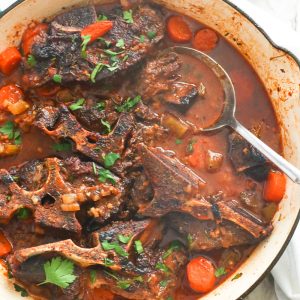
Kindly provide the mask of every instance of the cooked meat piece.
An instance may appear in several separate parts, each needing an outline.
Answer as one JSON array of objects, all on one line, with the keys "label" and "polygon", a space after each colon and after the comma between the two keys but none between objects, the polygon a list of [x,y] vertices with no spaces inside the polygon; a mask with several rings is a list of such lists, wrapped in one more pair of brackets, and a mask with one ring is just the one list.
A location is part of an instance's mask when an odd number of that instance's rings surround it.
[{"label": "cooked meat piece", "polygon": [[[72,184],[76,177],[73,173],[72,181],[63,162],[56,158],[48,158],[41,165],[46,167],[47,179],[41,188],[37,190],[29,191],[23,189],[16,183],[11,175],[4,169],[0,170],[0,184],[7,189],[7,193],[0,195],[0,223],[8,223],[18,209],[22,207],[25,207],[31,210],[34,216],[34,220],[36,224],[61,231],[61,230],[75,234],[79,234],[81,230],[81,226],[75,216],[75,211],[80,210],[80,205],[85,202],[92,201],[103,211],[102,215],[98,216],[98,221],[105,221],[115,209],[119,207],[122,200],[121,196],[123,187],[119,184],[119,179],[115,176],[116,186],[107,183],[101,183],[96,180],[97,176],[93,171],[94,167],[100,170],[102,168],[89,162],[89,177],[94,177],[94,182],[86,184],[83,179],[80,184]],[[37,174],[40,174],[41,170],[37,170]],[[34,177],[39,175],[33,174]],[[103,202],[98,204],[97,202]]]},{"label": "cooked meat piece", "polygon": [[[40,110],[37,116],[35,123],[36,126],[41,129],[48,135],[54,139],[57,140],[64,138],[71,139],[75,144],[76,150],[81,153],[99,163],[103,164],[105,155],[111,152],[117,153],[122,157],[126,142],[134,126],[134,121],[132,115],[127,113],[121,114],[112,132],[107,135],[103,135],[85,130],[82,126],[70,112],[66,107],[62,105],[58,108],[52,107],[46,107]],[[122,166],[119,160],[111,169],[119,174],[123,173]],[[52,125],[51,127],[47,126],[48,124]]]},{"label": "cooked meat piece", "polygon": [[269,166],[268,163],[263,155],[250,144],[242,137],[237,133],[232,133],[229,137],[229,155],[231,160],[234,167],[237,172],[244,172],[256,180],[260,181],[265,180],[269,170]]},{"label": "cooked meat piece", "polygon": [[270,233],[272,229],[272,225],[267,225],[256,216],[250,212],[240,207],[239,203],[234,200],[228,201],[220,201],[211,204],[200,195],[201,191],[201,187],[205,183],[195,173],[184,165],[177,159],[169,156],[168,152],[164,151],[160,148],[149,148],[141,144],[140,148],[143,164],[147,175],[154,191],[154,196],[150,203],[141,203],[139,213],[146,216],[157,217],[164,215],[170,212],[184,212],[189,214],[200,220],[211,220],[217,223],[221,220],[229,221],[245,230],[256,239],[264,237]]},{"label": "cooked meat piece", "polygon": [[[162,17],[158,11],[146,5],[142,5],[134,9],[133,16],[134,22],[130,24],[124,21],[122,11],[117,9],[107,14],[109,19],[113,22],[113,28],[103,37],[105,40],[98,40],[87,46],[85,55],[82,54],[82,40],[80,33],[82,28],[96,21],[95,16],[95,9],[91,6],[74,10],[61,15],[54,20],[50,25],[51,29],[45,39],[33,45],[32,52],[37,62],[36,67],[32,68],[26,68],[23,78],[28,87],[34,87],[42,85],[51,80],[54,74],[61,75],[63,83],[75,81],[80,81],[89,82],[92,73],[96,66],[103,66],[95,77],[97,81],[111,77],[130,68],[142,60],[148,52],[152,50],[154,45],[158,43],[164,36],[164,29]],[[125,40],[125,48],[121,49],[116,46],[119,39]],[[147,32],[155,32],[155,38],[149,38]],[[145,41],[141,42],[139,38],[141,35],[145,35]],[[104,42],[109,41],[109,46]]]},{"label": "cooked meat piece", "polygon": [[173,52],[169,52],[153,59],[148,62],[139,75],[138,92],[146,102],[147,101],[155,99],[162,100],[170,104],[184,106],[188,106],[198,93],[198,91],[195,85],[183,82],[180,81],[181,77],[178,73],[182,65],[179,55]]}]

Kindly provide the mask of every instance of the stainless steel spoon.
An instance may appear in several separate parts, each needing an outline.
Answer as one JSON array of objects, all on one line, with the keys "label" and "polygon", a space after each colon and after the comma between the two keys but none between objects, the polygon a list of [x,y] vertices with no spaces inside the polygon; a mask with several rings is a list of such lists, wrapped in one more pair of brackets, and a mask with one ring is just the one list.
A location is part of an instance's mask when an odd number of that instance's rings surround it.
[{"label": "stainless steel spoon", "polygon": [[169,51],[173,51],[180,54],[184,54],[195,57],[205,63],[215,74],[219,79],[222,85],[224,91],[225,97],[223,110],[221,115],[215,123],[208,127],[200,129],[204,132],[209,132],[225,127],[230,127],[240,134],[243,137],[281,170],[293,181],[300,184],[300,170],[286,160],[263,142],[238,122],[235,117],[236,103],[235,89],[229,76],[225,70],[213,59],[204,53],[200,51],[188,47],[178,46],[169,48]]}]

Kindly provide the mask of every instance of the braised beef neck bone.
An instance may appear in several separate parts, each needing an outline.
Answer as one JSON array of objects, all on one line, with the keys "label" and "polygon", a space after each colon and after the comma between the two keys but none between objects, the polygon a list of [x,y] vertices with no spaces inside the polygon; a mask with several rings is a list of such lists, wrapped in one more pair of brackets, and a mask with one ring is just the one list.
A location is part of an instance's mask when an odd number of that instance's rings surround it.
[{"label": "braised beef neck bone", "polygon": [[[46,107],[40,110],[36,118],[35,125],[52,138],[56,140],[63,139],[71,139],[75,144],[76,150],[95,161],[103,165],[105,155],[111,152],[118,154],[121,156],[125,148],[126,141],[131,132],[134,127],[134,121],[132,115],[127,113],[122,113],[112,132],[107,135],[102,135],[98,133],[85,130],[82,126],[70,112],[66,107],[62,105],[58,108],[52,107]],[[111,169],[119,174],[120,174],[122,167],[118,163]]]},{"label": "braised beef neck bone", "polygon": [[[83,46],[82,43],[81,30],[88,25],[97,21],[95,9],[92,5],[82,8],[76,8],[57,17],[50,24],[50,29],[43,40],[37,41],[32,48],[32,54],[35,58],[37,62],[36,67],[30,67],[25,64],[25,70],[23,78],[24,82],[30,87],[35,87],[40,86],[52,80],[53,74],[60,75],[63,83],[78,81],[81,82],[90,82],[92,73],[96,66],[99,66],[99,71],[95,78],[98,81],[106,78],[110,78],[120,73],[124,72],[142,60],[145,56],[164,36],[164,29],[162,16],[159,11],[147,5],[141,5],[133,9],[133,23],[126,22],[123,18],[123,12],[118,8],[106,13],[107,17],[113,22],[113,27],[107,34],[102,37],[105,40],[97,40],[92,43],[87,45],[86,52],[82,50]],[[124,49],[116,46],[117,42],[122,38],[125,42]],[[139,36],[145,35],[145,41],[140,41]],[[150,38],[146,33],[153,32],[154,36]],[[118,53],[113,56],[112,53]],[[111,57],[118,58],[116,60]]]},{"label": "braised beef neck bone", "polygon": [[182,62],[178,54],[174,52],[170,52],[164,53],[150,60],[149,60],[139,75],[139,78],[137,91],[145,101],[156,100],[162,100],[167,103],[179,106],[187,107],[198,94],[198,90],[194,84],[183,82],[179,73],[182,66]]},{"label": "braised beef neck bone", "polygon": [[25,207],[31,210],[33,214],[35,223],[42,226],[79,235],[81,231],[81,227],[75,215],[76,210],[70,211],[64,210],[64,205],[67,204],[77,205],[79,209],[81,203],[93,199],[100,202],[107,198],[119,203],[121,194],[121,187],[118,183],[115,187],[107,183],[98,183],[92,186],[88,186],[82,183],[80,186],[75,186],[64,178],[62,170],[63,166],[63,162],[56,158],[47,158],[44,164],[47,170],[47,178],[44,184],[38,190],[27,190],[22,188],[16,183],[11,175],[4,169],[0,170],[1,187],[5,192],[0,195],[0,223],[8,223],[18,209]]},{"label": "braised beef neck bone", "polygon": [[145,171],[149,179],[154,191],[154,196],[150,203],[142,204],[139,211],[140,214],[153,217],[158,217],[166,214],[170,212],[183,212],[191,215],[199,220],[206,221],[210,220],[216,223],[222,222],[226,220],[245,230],[256,239],[267,236],[270,232],[272,227],[268,226],[253,214],[245,209],[241,208],[238,202],[233,200],[229,201],[220,201],[212,204],[201,196],[201,189],[204,185],[204,181],[196,174],[182,163],[176,158],[172,157],[165,151],[160,148],[151,148],[140,143],[140,153]]}]

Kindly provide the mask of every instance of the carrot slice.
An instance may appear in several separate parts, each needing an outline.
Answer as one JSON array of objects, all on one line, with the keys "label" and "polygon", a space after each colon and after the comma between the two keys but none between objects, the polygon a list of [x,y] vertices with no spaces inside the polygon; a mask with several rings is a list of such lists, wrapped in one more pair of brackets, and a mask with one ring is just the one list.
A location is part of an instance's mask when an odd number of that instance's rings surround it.
[{"label": "carrot slice", "polygon": [[101,37],[111,30],[113,26],[113,22],[111,21],[106,20],[104,21],[100,21],[89,25],[84,28],[81,32],[81,36],[82,38],[85,36],[90,36],[90,38],[89,43],[90,43],[94,42],[97,38]]},{"label": "carrot slice", "polygon": [[203,293],[209,292],[210,291],[214,288],[216,280],[215,273],[215,269],[212,263],[212,262],[205,258],[200,256],[193,259],[188,263],[187,268],[187,276],[189,283],[190,287],[195,291]]},{"label": "carrot slice", "polygon": [[13,84],[8,84],[10,85],[3,86],[0,90],[0,109],[4,110],[8,109],[7,108],[10,104],[14,104],[23,99],[24,96],[22,91],[20,88]]},{"label": "carrot slice", "polygon": [[180,43],[185,43],[189,42],[192,38],[192,32],[189,26],[185,20],[180,16],[172,16],[168,19],[167,24],[167,31],[170,39],[175,42]]},{"label": "carrot slice", "polygon": [[264,187],[264,198],[266,201],[275,202],[280,202],[282,199],[285,193],[286,185],[286,176],[281,172],[277,172],[271,171],[268,175],[268,177]]},{"label": "carrot slice", "polygon": [[0,232],[0,257],[2,257],[6,255],[11,252],[12,248],[11,244],[10,243],[5,236],[1,230]]},{"label": "carrot slice", "polygon": [[188,162],[191,167],[199,169],[203,167],[204,167],[205,161],[205,152],[203,148],[203,144],[202,141],[199,140],[195,143],[192,142],[194,141],[190,141],[190,143],[188,147],[192,148],[191,149],[192,154],[187,157]]},{"label": "carrot slice", "polygon": [[210,29],[206,28],[198,31],[195,35],[192,43],[194,48],[201,51],[209,51],[216,47],[216,45],[218,41],[218,37],[215,31],[214,31]]},{"label": "carrot slice", "polygon": [[42,35],[40,34],[47,31],[48,29],[48,25],[44,23],[40,23],[34,27],[31,27],[27,28],[23,35],[22,40],[22,48],[25,56],[28,56],[26,55],[30,54],[32,46],[36,40],[38,36]]},{"label": "carrot slice", "polygon": [[12,73],[19,65],[21,61],[22,58],[20,53],[18,49],[15,47],[10,47],[0,53],[0,70],[3,74],[8,75]]}]

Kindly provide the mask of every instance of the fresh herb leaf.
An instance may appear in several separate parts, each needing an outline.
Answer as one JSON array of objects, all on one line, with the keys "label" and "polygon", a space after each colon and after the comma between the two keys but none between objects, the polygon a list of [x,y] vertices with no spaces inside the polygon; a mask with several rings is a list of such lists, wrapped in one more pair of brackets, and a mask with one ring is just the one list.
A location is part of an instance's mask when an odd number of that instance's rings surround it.
[{"label": "fresh herb leaf", "polygon": [[93,167],[93,171],[95,175],[98,175],[97,168],[96,164],[93,162],[92,165]]},{"label": "fresh herb leaf", "polygon": [[85,104],[85,99],[83,98],[78,99],[76,102],[75,102],[70,105],[69,108],[70,110],[75,111],[80,109],[83,108],[84,102]]},{"label": "fresh herb leaf", "polygon": [[116,245],[119,245],[115,242],[113,242],[111,243],[106,240],[104,240],[101,244],[103,249],[106,251],[113,250],[115,249]]},{"label": "fresh herb leaf", "polygon": [[118,69],[120,67],[117,65],[113,65],[115,66],[109,66],[107,69],[111,72],[112,72]]},{"label": "fresh herb leaf", "polygon": [[125,55],[123,59],[122,60],[124,63],[129,57],[129,55]]},{"label": "fresh herb leaf", "polygon": [[49,283],[56,285],[62,288],[66,288],[72,283],[75,281],[76,277],[74,274],[74,263],[71,261],[67,259],[63,259],[60,257],[56,257],[51,259],[51,261],[49,261],[44,264],[44,268],[45,276],[46,277],[45,281],[39,284],[40,285],[46,284]]},{"label": "fresh herb leaf", "polygon": [[161,287],[165,288],[168,284],[169,281],[167,280],[163,280],[159,282],[160,287]]},{"label": "fresh herb leaf", "polygon": [[110,48],[111,42],[107,40],[102,37],[99,37],[98,40],[99,40],[106,45],[107,49],[109,46]]},{"label": "fresh herb leaf", "polygon": [[106,120],[101,119],[101,123],[105,126],[106,130],[107,133],[111,132],[111,124],[110,126],[109,122],[105,121]]},{"label": "fresh herb leaf", "polygon": [[126,290],[127,289],[131,286],[131,282],[128,280],[120,280],[118,281],[117,282],[117,286],[122,289]]},{"label": "fresh herb leaf", "polygon": [[111,152],[107,154],[106,154],[104,158],[104,166],[107,168],[112,167],[115,163],[120,157],[120,155],[116,153]]},{"label": "fresh herb leaf", "polygon": [[134,97],[133,99],[129,97],[122,105],[116,107],[116,111],[119,112],[128,112],[141,101],[141,96],[137,95],[139,96]]},{"label": "fresh herb leaf", "polygon": [[142,43],[146,42],[145,41],[145,37],[146,39],[145,35],[140,35],[139,41]]},{"label": "fresh herb leaf", "polygon": [[98,63],[94,69],[93,70],[90,76],[91,81],[94,83],[96,82],[95,80],[98,73],[101,72],[105,65],[102,63]]},{"label": "fresh herb leaf", "polygon": [[100,102],[96,104],[94,108],[100,111],[104,110],[106,105],[105,102]]},{"label": "fresh herb leaf", "polygon": [[133,17],[133,13],[132,10],[127,10],[129,11],[123,11],[123,18],[126,23],[130,24],[134,23]]},{"label": "fresh herb leaf", "polygon": [[105,268],[106,267],[108,267],[114,265],[114,261],[108,258],[104,258],[103,260]]},{"label": "fresh herb leaf", "polygon": [[173,300],[173,297],[169,296],[168,296],[166,300]]},{"label": "fresh herb leaf", "polygon": [[155,265],[155,268],[164,272],[164,273],[168,273],[170,272],[169,268],[163,263],[159,262]]},{"label": "fresh herb leaf", "polygon": [[231,280],[232,281],[239,279],[243,274],[244,273],[239,273],[235,275]]},{"label": "fresh herb leaf", "polygon": [[125,49],[125,43],[124,39],[118,39],[116,44],[116,48],[117,47],[121,49]]},{"label": "fresh herb leaf", "polygon": [[98,173],[99,177],[99,181],[104,183],[108,180],[112,182],[110,183],[116,183],[115,178],[114,178],[112,173],[108,170],[102,169],[100,169]]},{"label": "fresh herb leaf", "polygon": [[222,276],[226,274],[227,273],[224,267],[219,267],[221,268],[217,268],[215,271],[215,275],[217,278]]},{"label": "fresh herb leaf", "polygon": [[194,145],[197,141],[193,139],[191,139],[188,144],[187,147],[187,152],[189,153],[193,153],[194,149]]},{"label": "fresh herb leaf", "polygon": [[0,132],[8,137],[8,139],[13,140],[16,145],[19,145],[21,142],[21,133],[17,128],[16,130],[14,122],[10,121],[7,121],[4,125],[0,127]]},{"label": "fresh herb leaf", "polygon": [[89,35],[85,35],[87,36],[82,36],[83,42],[82,40],[81,49],[81,54],[82,58],[86,58],[87,56],[86,50],[87,46],[91,39],[91,36]]},{"label": "fresh herb leaf", "polygon": [[97,19],[99,21],[103,21],[108,20],[108,17],[105,15],[104,14],[100,14]]},{"label": "fresh herb leaf", "polygon": [[61,83],[62,81],[62,76],[58,74],[55,74],[55,76],[54,74],[52,78],[55,83]]},{"label": "fresh herb leaf", "polygon": [[180,139],[176,139],[175,142],[176,145],[178,145],[182,144],[182,140]]},{"label": "fresh herb leaf", "polygon": [[120,234],[118,236],[119,241],[124,244],[128,244],[128,243],[132,237],[133,236],[127,236]]},{"label": "fresh herb leaf", "polygon": [[115,56],[123,53],[124,51],[117,52],[107,49],[106,49],[102,51],[105,51],[103,52],[109,55],[110,56]]},{"label": "fresh herb leaf", "polygon": [[93,285],[96,281],[97,275],[97,274],[96,270],[90,270],[90,280]]},{"label": "fresh herb leaf", "polygon": [[123,246],[117,245],[116,245],[114,249],[115,252],[119,255],[127,258],[129,256],[128,252],[125,251],[122,247]]},{"label": "fresh herb leaf", "polygon": [[27,63],[31,68],[35,66],[36,66],[37,63],[35,58],[32,54],[28,55],[27,62]]},{"label": "fresh herb leaf", "polygon": [[70,152],[72,149],[72,145],[71,143],[66,141],[66,142],[57,143],[52,146],[53,150],[57,151],[58,152]]},{"label": "fresh herb leaf", "polygon": [[24,207],[19,209],[18,210],[16,213],[17,218],[21,220],[25,220],[29,218],[31,214],[31,211],[27,208]]},{"label": "fresh herb leaf", "polygon": [[188,247],[190,248],[193,242],[193,238],[191,234],[188,234],[187,237]]},{"label": "fresh herb leaf", "polygon": [[134,246],[137,253],[140,254],[144,252],[143,246],[141,241],[140,240],[137,240],[134,242]]},{"label": "fresh herb leaf", "polygon": [[176,240],[174,241],[172,241],[168,249],[163,255],[163,257],[162,255],[163,259],[165,259],[171,255],[174,251],[179,250],[182,246],[180,242]]},{"label": "fresh herb leaf", "polygon": [[143,280],[142,276],[136,276],[138,277],[134,277],[133,280],[141,283],[145,281]]},{"label": "fresh herb leaf", "polygon": [[118,276],[106,270],[102,271],[109,276],[116,280],[120,280]]},{"label": "fresh herb leaf", "polygon": [[155,31],[149,31],[147,34],[148,38],[151,40],[155,38],[157,34]]},{"label": "fresh herb leaf", "polygon": [[16,284],[14,284],[14,287],[16,291],[21,293],[21,297],[28,297],[29,295],[27,291],[22,287]]}]

